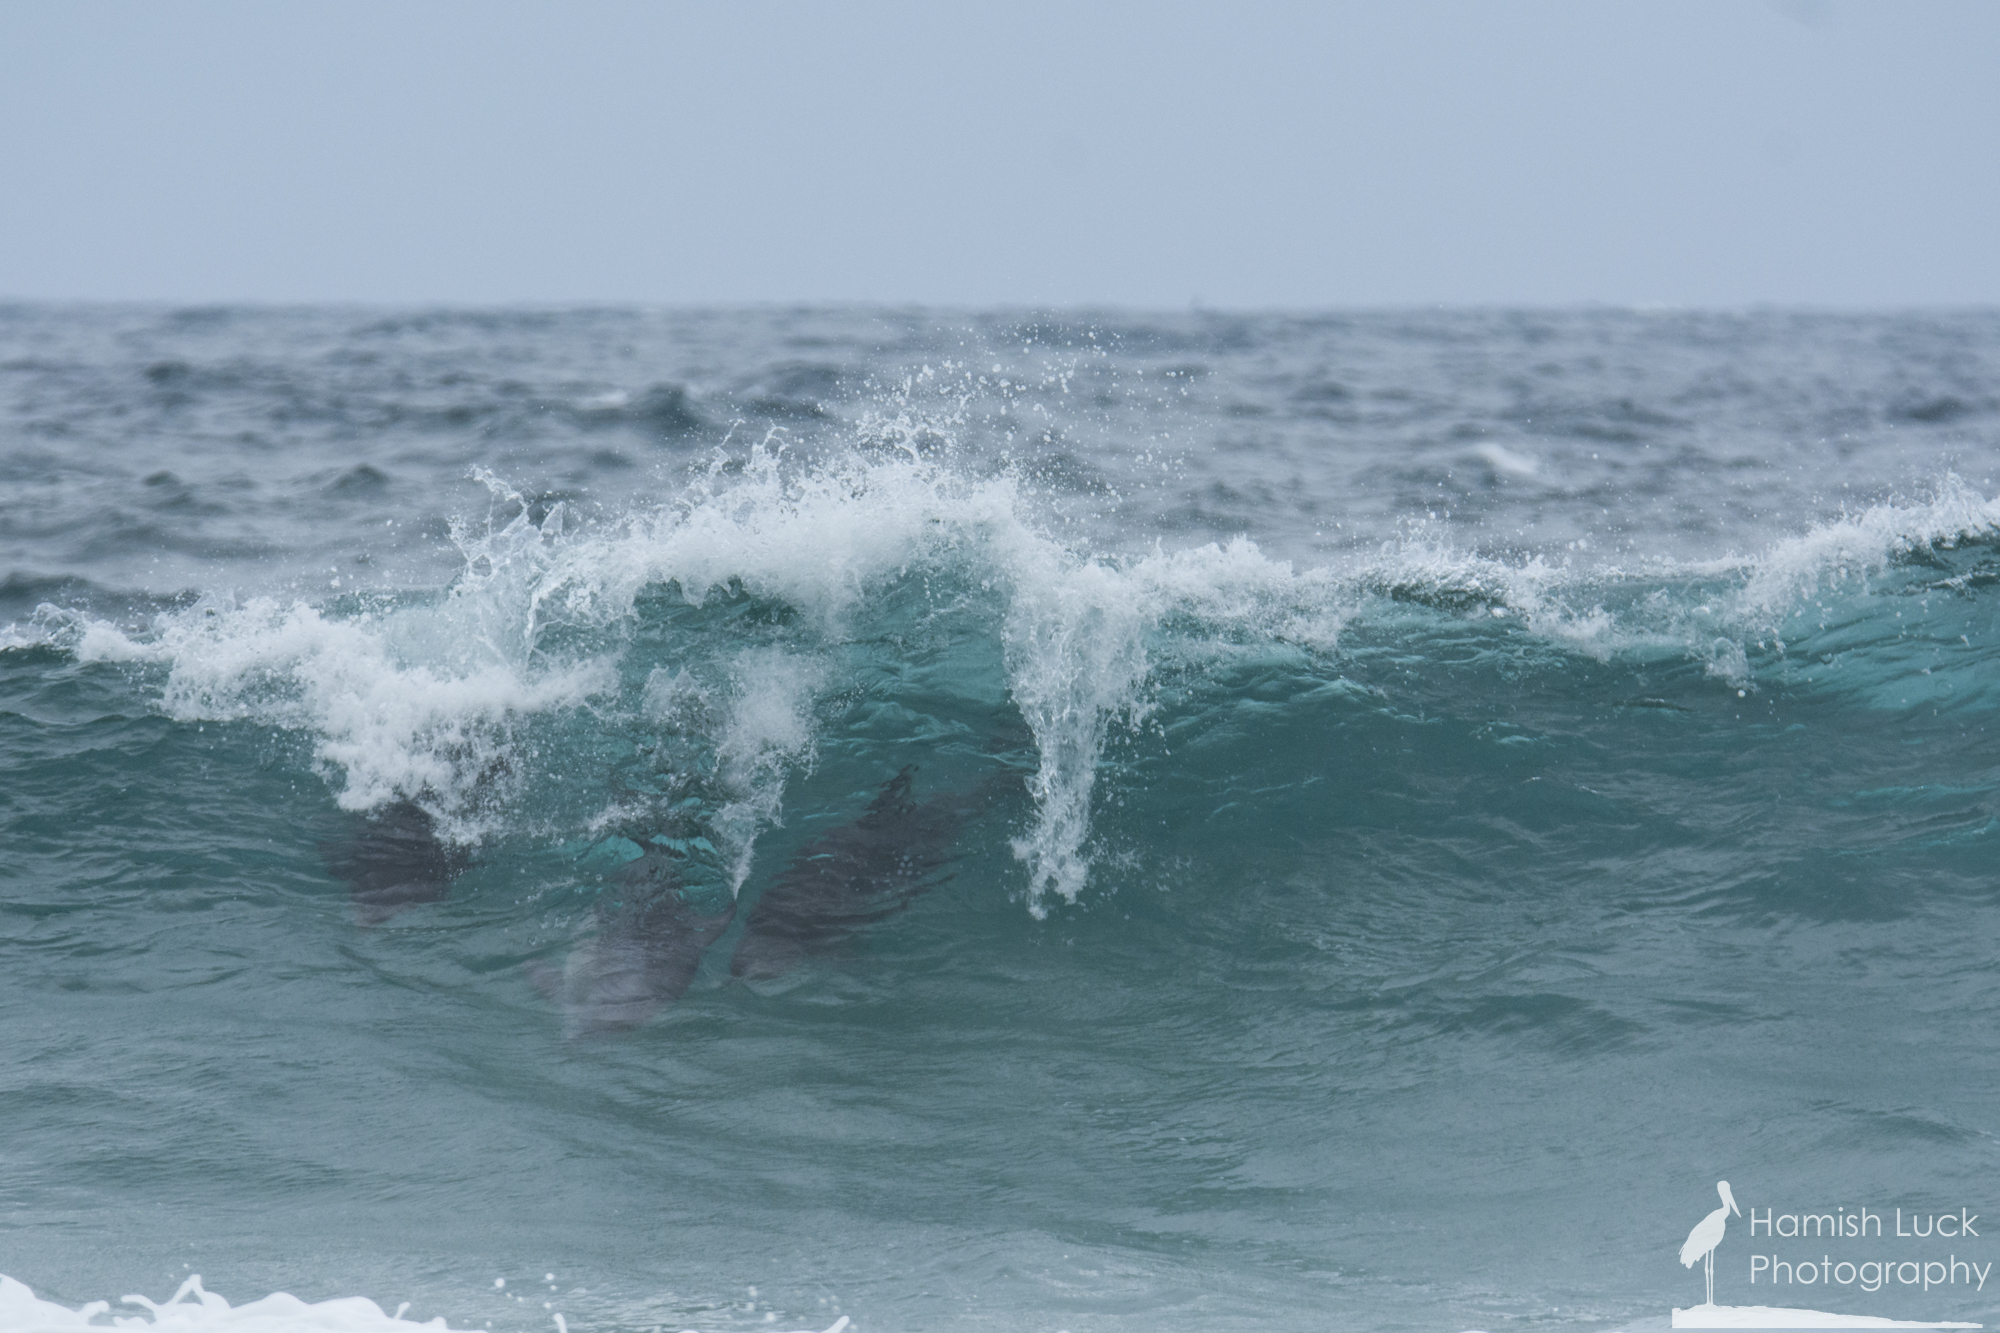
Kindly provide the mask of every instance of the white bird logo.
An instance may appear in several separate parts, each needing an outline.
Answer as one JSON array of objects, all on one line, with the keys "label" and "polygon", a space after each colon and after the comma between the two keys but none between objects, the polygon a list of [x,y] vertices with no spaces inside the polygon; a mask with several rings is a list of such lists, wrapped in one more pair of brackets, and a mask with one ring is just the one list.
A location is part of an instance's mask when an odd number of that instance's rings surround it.
[{"label": "white bird logo", "polygon": [[1713,1306],[1713,1254],[1724,1235],[1727,1218],[1732,1211],[1741,1217],[1727,1181],[1720,1181],[1716,1186],[1723,1205],[1707,1215],[1692,1229],[1680,1252],[1680,1259],[1684,1267],[1692,1267],[1698,1258],[1704,1261],[1707,1287],[1707,1305]]}]

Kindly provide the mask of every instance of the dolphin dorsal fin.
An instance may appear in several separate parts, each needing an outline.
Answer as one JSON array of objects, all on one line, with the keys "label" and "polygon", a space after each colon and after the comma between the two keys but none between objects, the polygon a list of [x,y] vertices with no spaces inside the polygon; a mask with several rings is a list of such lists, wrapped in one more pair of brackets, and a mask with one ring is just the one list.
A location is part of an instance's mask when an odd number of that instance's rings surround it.
[{"label": "dolphin dorsal fin", "polygon": [[868,808],[868,813],[885,813],[906,803],[910,795],[914,774],[917,770],[917,765],[907,765],[885,784],[876,798]]}]

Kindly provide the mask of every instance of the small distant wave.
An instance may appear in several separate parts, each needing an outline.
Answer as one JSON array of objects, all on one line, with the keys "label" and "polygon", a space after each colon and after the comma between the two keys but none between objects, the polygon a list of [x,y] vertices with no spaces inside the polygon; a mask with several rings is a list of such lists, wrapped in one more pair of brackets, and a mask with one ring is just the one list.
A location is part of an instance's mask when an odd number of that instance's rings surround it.
[{"label": "small distant wave", "polygon": [[616,426],[637,428],[663,437],[676,438],[698,435],[709,428],[709,421],[697,410],[683,385],[655,384],[637,392],[614,390],[579,398],[569,405],[569,411],[578,425],[588,428]]}]

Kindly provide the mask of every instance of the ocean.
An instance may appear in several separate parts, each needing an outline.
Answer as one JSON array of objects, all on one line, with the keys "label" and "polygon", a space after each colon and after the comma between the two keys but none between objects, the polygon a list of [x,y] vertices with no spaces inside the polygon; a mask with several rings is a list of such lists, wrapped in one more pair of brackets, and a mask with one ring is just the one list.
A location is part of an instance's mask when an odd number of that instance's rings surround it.
[{"label": "ocean", "polygon": [[[1716,1302],[1993,1323],[1986,1283],[1839,1280],[1839,1263],[1993,1261],[2000,1193],[2000,314],[1447,310],[1311,315],[810,308],[448,310],[0,306],[0,1274],[0,1327],[402,1328],[629,1333],[682,1330],[1456,1330],[1658,1328],[1705,1290],[1678,1250],[1728,1180],[1741,1207],[1713,1259]],[[1785,1239],[1785,1217],[1872,1215],[1957,1222],[1927,1238]]]}]

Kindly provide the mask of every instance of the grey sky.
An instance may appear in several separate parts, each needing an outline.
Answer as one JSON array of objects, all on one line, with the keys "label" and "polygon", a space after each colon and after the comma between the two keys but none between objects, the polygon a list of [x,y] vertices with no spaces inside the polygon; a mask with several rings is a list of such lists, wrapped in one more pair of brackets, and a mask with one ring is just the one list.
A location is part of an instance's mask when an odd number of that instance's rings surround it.
[{"label": "grey sky", "polygon": [[0,295],[59,299],[714,302],[815,300],[1231,306],[1518,302],[1910,304],[2000,303],[2000,3],[1854,0],[1479,3],[559,4],[519,0],[273,3],[0,0]]}]

